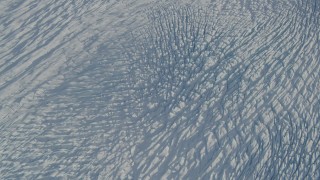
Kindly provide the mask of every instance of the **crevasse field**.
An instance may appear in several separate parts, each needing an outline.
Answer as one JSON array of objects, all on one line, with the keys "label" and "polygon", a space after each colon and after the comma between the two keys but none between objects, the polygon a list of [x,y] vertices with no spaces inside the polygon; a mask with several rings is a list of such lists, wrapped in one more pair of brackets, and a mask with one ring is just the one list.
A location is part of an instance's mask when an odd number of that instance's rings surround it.
[{"label": "crevasse field", "polygon": [[42,0],[0,0],[0,179],[192,179],[320,179],[320,2],[316,0],[210,0],[185,1],[145,0]]}]

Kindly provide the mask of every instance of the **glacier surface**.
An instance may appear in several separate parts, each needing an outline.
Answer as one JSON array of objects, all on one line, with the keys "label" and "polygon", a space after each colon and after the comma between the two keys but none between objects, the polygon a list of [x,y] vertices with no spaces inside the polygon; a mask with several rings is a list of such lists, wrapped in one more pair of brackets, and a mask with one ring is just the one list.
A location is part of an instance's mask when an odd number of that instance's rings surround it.
[{"label": "glacier surface", "polygon": [[0,179],[320,179],[320,3],[316,0],[206,0],[188,1],[122,0],[118,1],[56,0],[45,1],[27,0],[1,0],[0,8]]}]

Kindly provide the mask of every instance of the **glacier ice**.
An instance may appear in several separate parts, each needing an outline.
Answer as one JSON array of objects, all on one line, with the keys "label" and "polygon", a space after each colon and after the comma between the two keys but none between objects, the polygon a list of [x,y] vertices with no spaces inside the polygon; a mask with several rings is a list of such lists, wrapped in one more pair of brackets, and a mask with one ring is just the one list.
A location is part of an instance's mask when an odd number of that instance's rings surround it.
[{"label": "glacier ice", "polygon": [[319,71],[320,43],[319,36],[320,6],[317,0],[272,0],[194,1],[179,1],[175,2],[142,0],[116,1],[51,1],[41,2],[27,0],[13,2],[4,0],[0,4],[0,171],[0,179],[205,179],[318,179],[320,175],[320,125],[320,75]]}]

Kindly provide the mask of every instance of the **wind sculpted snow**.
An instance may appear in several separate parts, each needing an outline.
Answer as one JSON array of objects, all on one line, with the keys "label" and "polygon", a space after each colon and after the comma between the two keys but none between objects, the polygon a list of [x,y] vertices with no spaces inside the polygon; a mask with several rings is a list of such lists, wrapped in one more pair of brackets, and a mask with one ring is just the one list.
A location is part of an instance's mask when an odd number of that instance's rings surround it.
[{"label": "wind sculpted snow", "polygon": [[37,2],[31,1],[4,2],[0,4],[1,39],[0,60],[0,143],[0,177],[4,179],[40,179],[44,178],[71,179],[275,179],[318,179],[320,164],[320,111],[319,34],[320,5],[316,0],[298,1],[253,1],[245,0],[200,2],[128,1],[124,2],[108,1],[57,1]]}]

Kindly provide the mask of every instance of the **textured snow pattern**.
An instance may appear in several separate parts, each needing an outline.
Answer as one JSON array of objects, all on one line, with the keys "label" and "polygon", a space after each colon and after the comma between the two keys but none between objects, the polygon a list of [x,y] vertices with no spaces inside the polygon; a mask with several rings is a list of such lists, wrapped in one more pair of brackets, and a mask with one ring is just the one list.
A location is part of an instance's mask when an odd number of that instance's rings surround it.
[{"label": "textured snow pattern", "polygon": [[170,1],[134,0],[123,1],[49,0],[45,1],[25,0],[8,1],[0,1],[0,179],[320,179],[320,3],[316,0],[255,0]]}]

